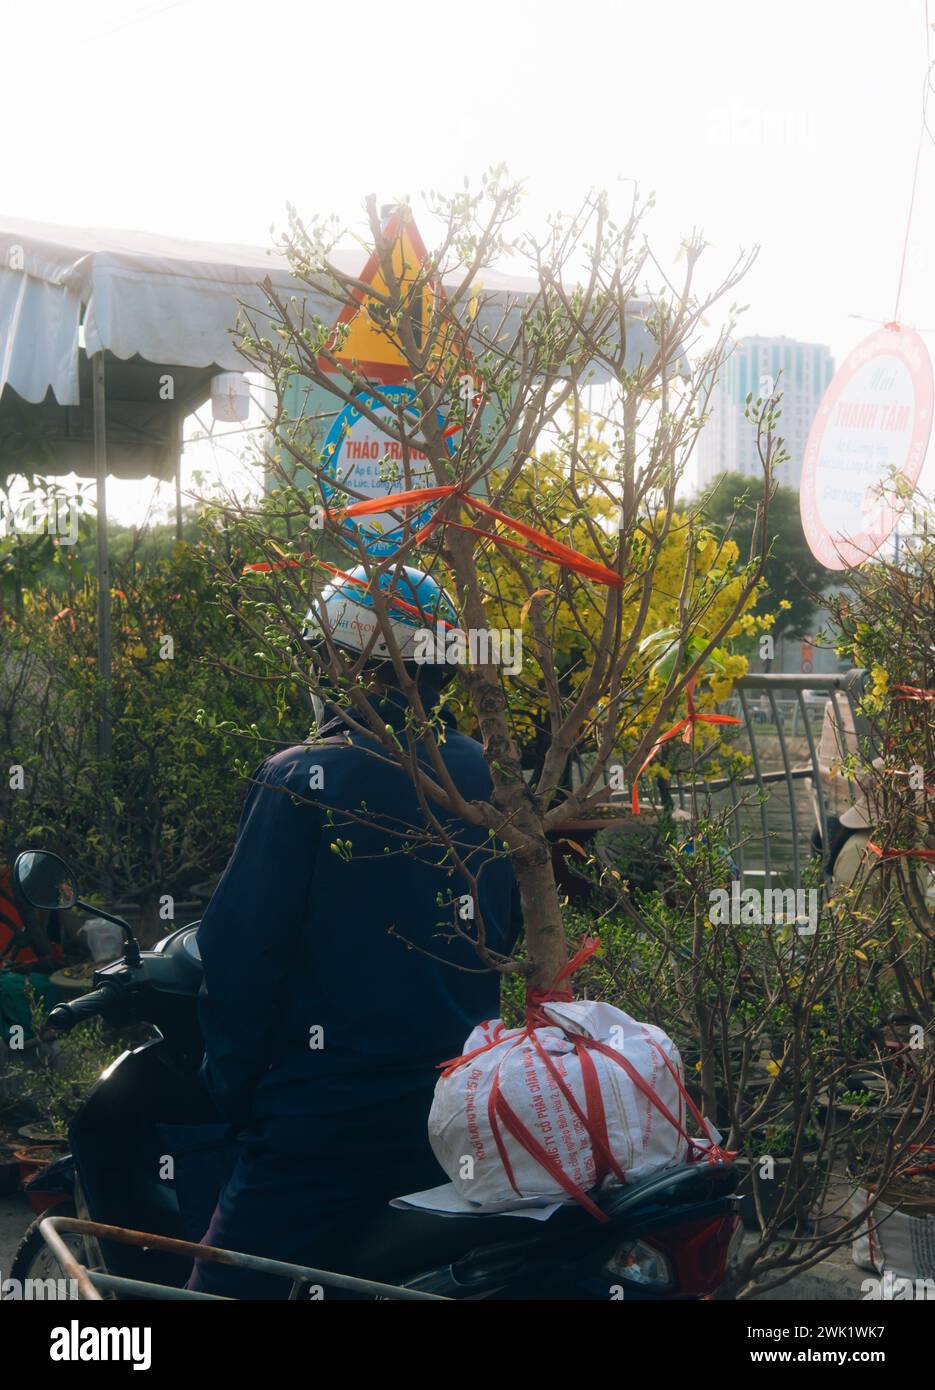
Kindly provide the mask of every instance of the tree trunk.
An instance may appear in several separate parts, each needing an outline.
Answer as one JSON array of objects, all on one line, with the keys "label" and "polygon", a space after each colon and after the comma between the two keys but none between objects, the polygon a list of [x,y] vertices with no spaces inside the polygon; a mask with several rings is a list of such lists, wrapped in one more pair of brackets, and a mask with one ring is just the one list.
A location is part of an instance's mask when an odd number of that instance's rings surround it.
[{"label": "tree trunk", "polygon": [[[567,945],[550,847],[544,829],[542,812],[523,774],[521,754],[510,734],[505,696],[495,667],[467,668],[465,677],[483,738],[485,754],[494,784],[493,804],[503,817],[503,828],[497,832],[512,850],[511,860],[519,888],[530,967],[529,984],[548,989],[567,960]],[[457,533],[450,533],[447,540],[451,564],[460,592],[466,625],[478,632],[487,627],[470,540]]]}]

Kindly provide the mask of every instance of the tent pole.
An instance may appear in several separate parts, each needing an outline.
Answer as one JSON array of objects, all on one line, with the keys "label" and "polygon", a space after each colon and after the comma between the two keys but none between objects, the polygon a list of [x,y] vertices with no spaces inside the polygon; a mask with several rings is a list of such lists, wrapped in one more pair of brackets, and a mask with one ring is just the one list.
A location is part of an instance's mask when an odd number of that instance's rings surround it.
[{"label": "tent pole", "polygon": [[106,435],[106,392],[104,350],[92,355],[93,409],[93,433],[96,487],[97,519],[96,523],[98,590],[98,673],[101,689],[101,699],[98,721],[98,752],[104,759],[112,755],[111,677],[112,667],[111,604],[111,586],[107,521],[106,488],[107,464]]},{"label": "tent pole", "polygon": [[181,410],[179,412],[176,424],[177,432],[177,460],[175,472],[175,504],[176,518],[175,522],[176,538],[180,542],[183,538],[183,528],[181,476],[184,424],[184,420]]}]

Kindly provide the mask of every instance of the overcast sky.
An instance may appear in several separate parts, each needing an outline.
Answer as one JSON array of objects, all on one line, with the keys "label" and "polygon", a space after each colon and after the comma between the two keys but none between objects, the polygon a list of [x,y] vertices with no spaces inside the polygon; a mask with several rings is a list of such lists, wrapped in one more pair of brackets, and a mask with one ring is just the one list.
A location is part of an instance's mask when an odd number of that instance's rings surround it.
[{"label": "overcast sky", "polygon": [[[11,215],[72,224],[140,228],[199,238],[268,244],[270,224],[282,225],[287,199],[303,212],[332,211],[354,222],[371,190],[384,202],[409,194],[418,212],[420,189],[448,189],[500,159],[529,184],[525,222],[537,229],[550,209],[570,209],[590,187],[632,177],[658,197],[651,228],[661,257],[672,256],[683,233],[701,227],[711,244],[712,278],[743,245],[762,248],[743,293],[745,331],[828,343],[837,361],[877,323],[892,317],[919,129],[926,64],[924,0],[783,0],[782,5],[698,0],[490,0],[321,3],[317,0],[82,0],[0,0],[5,56],[1,101],[3,152],[2,203]],[[935,356],[935,138],[925,137],[900,318],[920,328]]]}]

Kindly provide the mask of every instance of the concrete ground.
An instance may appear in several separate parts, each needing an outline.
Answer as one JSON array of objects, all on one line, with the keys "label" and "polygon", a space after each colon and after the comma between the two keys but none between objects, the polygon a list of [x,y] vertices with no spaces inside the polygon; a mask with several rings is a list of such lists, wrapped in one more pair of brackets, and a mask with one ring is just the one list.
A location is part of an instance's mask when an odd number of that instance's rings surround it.
[{"label": "concrete ground", "polygon": [[[868,1277],[867,1272],[858,1268],[852,1261],[848,1247],[835,1253],[806,1273],[798,1275],[786,1284],[764,1295],[764,1300],[807,1301],[858,1301],[862,1299],[861,1282]],[[34,1216],[24,1196],[14,1195],[0,1198],[0,1280],[8,1275],[19,1240]]]},{"label": "concrete ground", "polygon": [[870,1277],[870,1272],[855,1266],[849,1245],[834,1252],[810,1270],[795,1276],[785,1284],[758,1296],[758,1301],[861,1301],[864,1297],[861,1287],[863,1281]]},{"label": "concrete ground", "polygon": [[8,1276],[15,1252],[23,1233],[32,1220],[34,1215],[25,1197],[18,1195],[0,1197],[0,1279]]}]

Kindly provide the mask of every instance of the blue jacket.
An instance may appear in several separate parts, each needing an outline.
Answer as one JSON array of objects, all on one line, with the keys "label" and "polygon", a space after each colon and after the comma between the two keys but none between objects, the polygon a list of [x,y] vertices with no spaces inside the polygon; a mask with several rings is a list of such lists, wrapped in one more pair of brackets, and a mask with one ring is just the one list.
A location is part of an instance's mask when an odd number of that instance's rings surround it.
[{"label": "blue jacket", "polygon": [[[472,1027],[499,1012],[499,975],[485,968],[468,943],[450,939],[451,900],[468,892],[466,879],[443,860],[441,847],[417,843],[425,821],[409,776],[386,762],[375,741],[351,734],[351,746],[322,743],[297,746],[272,756],[257,769],[245,802],[234,851],[203,918],[198,935],[205,975],[199,1009],[207,1053],[203,1074],[221,1116],[235,1126],[284,1136],[289,1147],[306,1131],[312,1143],[328,1118],[387,1103],[415,1116],[426,1116],[440,1063],[458,1054]],[[506,858],[491,855],[486,831],[451,820],[461,856],[479,876],[479,902],[490,946],[499,951],[511,950],[518,926],[513,873]],[[456,785],[467,799],[488,799],[492,785],[479,743],[456,730],[446,712],[447,733],[440,751]],[[350,859],[331,848],[339,840],[352,842]],[[399,710],[386,706],[388,722],[399,724]],[[326,732],[347,733],[337,721]]]}]

